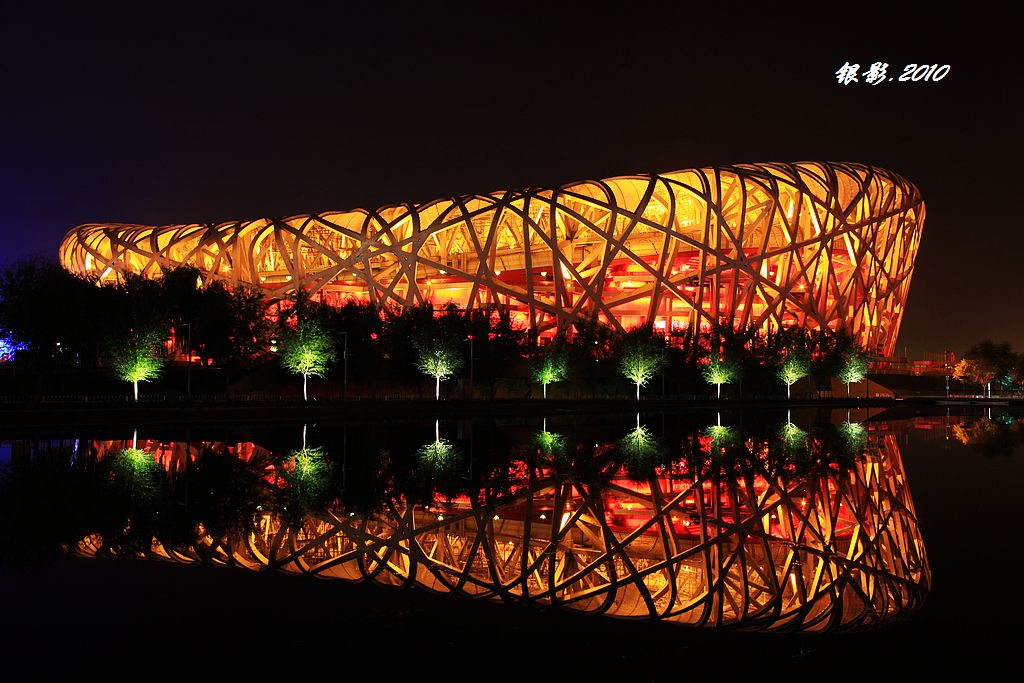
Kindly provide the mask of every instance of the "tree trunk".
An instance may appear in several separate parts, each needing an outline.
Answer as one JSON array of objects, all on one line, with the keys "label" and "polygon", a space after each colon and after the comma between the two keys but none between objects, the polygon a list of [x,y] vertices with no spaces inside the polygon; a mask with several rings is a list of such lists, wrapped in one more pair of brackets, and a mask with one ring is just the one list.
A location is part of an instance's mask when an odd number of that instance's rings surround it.
[{"label": "tree trunk", "polygon": [[308,393],[307,389],[308,381],[308,376],[304,374],[303,377],[304,380],[303,385],[303,389],[304,401],[308,401]]},{"label": "tree trunk", "polygon": [[543,398],[546,399],[546,392],[547,384],[544,384],[542,385],[543,389]]},{"label": "tree trunk", "polygon": [[138,382],[137,380],[133,382],[134,394],[134,399],[136,403],[138,400]]},{"label": "tree trunk", "polygon": [[639,402],[640,394],[639,395],[640,388],[640,384],[641,383],[637,382],[636,389],[636,398]]},{"label": "tree trunk", "polygon": [[721,383],[717,384],[717,398],[720,399],[721,393]]},{"label": "tree trunk", "polygon": [[791,385],[789,384],[787,384],[787,399],[788,401],[791,397]]},{"label": "tree trunk", "polygon": [[435,400],[439,400],[439,388],[440,380],[439,376],[434,379],[436,379],[435,394]]}]

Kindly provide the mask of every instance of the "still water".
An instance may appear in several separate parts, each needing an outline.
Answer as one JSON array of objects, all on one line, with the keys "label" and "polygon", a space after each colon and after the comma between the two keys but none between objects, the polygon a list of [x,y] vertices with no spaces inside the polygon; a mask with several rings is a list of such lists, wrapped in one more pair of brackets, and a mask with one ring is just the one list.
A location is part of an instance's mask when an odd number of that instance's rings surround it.
[{"label": "still water", "polygon": [[43,561],[54,551],[67,556],[230,567],[238,571],[307,576],[373,587],[406,587],[437,596],[437,606],[461,598],[590,615],[605,620],[660,623],[712,631],[893,634],[913,642],[943,637],[993,658],[1007,638],[1013,594],[1002,579],[1018,565],[1012,511],[1021,472],[1021,427],[1013,413],[932,414],[809,412],[525,416],[464,420],[393,420],[300,424],[234,424],[190,427],[83,428],[50,434],[11,434],[0,440],[0,460],[7,471],[3,495],[4,556],[8,563]]}]

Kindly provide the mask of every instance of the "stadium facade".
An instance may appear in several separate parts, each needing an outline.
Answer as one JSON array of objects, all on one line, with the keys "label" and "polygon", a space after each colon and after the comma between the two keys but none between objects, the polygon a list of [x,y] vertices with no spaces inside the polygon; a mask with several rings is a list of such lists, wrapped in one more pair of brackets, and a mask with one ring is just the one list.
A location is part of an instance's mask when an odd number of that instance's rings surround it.
[{"label": "stadium facade", "polygon": [[259,287],[270,300],[281,300],[301,287],[332,306],[354,297],[380,306],[431,303],[509,310],[514,320],[543,336],[580,319],[596,319],[621,330],[647,323],[664,332],[719,323],[775,329],[792,326],[849,330],[872,354],[892,355],[906,302],[926,209],[914,184],[886,169],[855,163],[798,162],[730,165],[573,183],[554,188],[499,191],[382,208],[208,224],[167,225],[87,224],[70,231],[59,248],[60,261],[67,270],[108,282],[130,272],[158,278],[164,269],[186,264],[200,269],[203,280],[219,279],[232,286]]}]

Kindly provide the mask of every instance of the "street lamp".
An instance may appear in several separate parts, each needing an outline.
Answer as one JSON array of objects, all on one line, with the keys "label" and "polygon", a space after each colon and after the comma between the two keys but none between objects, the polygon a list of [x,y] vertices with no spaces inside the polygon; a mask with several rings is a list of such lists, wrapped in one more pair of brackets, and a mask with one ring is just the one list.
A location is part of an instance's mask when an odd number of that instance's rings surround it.
[{"label": "street lamp", "polygon": [[348,358],[348,331],[342,331],[341,333],[344,339],[343,344],[343,399],[347,397],[347,378],[348,374],[347,370],[348,364],[347,358]]},{"label": "street lamp", "polygon": [[191,360],[192,356],[191,341],[191,323],[183,323],[182,326],[188,328],[186,348],[187,358],[187,398],[191,401]]},{"label": "street lamp", "polygon": [[469,395],[471,399],[473,398],[474,376],[474,335],[467,335],[466,341],[468,339],[470,346],[470,362],[469,366],[470,370],[469,375]]},{"label": "street lamp", "polygon": [[950,393],[950,383],[949,385],[950,375],[949,350],[948,349],[944,351],[944,359],[945,381],[945,391],[946,399],[949,399]]}]

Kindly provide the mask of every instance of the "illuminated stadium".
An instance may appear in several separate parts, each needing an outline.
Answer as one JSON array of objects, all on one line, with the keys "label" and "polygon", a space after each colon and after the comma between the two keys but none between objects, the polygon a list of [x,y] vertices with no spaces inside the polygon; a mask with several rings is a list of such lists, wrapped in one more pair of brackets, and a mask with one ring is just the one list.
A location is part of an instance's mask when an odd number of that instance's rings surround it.
[{"label": "illuminated stadium", "polygon": [[379,307],[428,303],[509,310],[515,321],[543,336],[581,319],[595,319],[622,330],[644,323],[664,332],[721,323],[770,329],[793,326],[850,330],[871,353],[892,355],[905,305],[925,214],[922,196],[913,184],[891,171],[856,163],[799,162],[730,165],[574,183],[555,188],[509,190],[378,208],[221,223],[168,225],[88,224],[71,230],[60,246],[60,262],[70,271],[111,283],[127,272],[159,277],[163,269],[189,264],[201,270],[203,282],[215,278],[233,286],[259,287],[270,301],[283,299],[300,287],[326,303],[338,306],[351,298],[367,300]]}]

